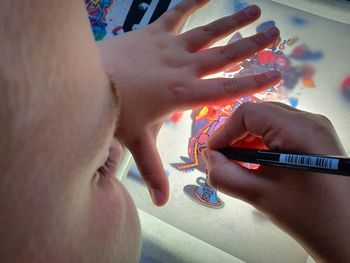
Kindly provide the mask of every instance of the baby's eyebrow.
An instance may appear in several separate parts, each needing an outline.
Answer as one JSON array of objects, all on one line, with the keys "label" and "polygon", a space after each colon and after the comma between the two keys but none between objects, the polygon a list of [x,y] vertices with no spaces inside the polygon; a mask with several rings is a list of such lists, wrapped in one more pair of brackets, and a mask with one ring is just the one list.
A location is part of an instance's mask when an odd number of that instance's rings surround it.
[{"label": "baby's eyebrow", "polygon": [[114,81],[109,78],[109,86],[112,92],[114,99],[115,105],[116,107],[114,112],[115,118],[115,125],[114,123],[115,130],[117,129],[118,125],[120,110],[120,98],[118,90]]}]

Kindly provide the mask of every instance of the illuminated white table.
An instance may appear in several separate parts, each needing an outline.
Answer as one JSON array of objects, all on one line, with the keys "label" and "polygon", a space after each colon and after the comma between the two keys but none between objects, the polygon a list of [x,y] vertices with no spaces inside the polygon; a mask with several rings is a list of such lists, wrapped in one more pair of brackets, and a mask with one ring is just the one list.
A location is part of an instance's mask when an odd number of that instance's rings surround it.
[{"label": "illuminated white table", "polygon": [[[191,122],[188,111],[182,121],[175,126],[166,125],[162,128],[158,142],[165,168],[168,172],[171,191],[169,203],[164,208],[158,208],[152,205],[147,188],[139,181],[125,175],[132,164],[129,155],[125,155],[123,165],[118,174],[131,194],[138,208],[143,228],[144,244],[143,263],[147,258],[154,262],[292,262],[306,262],[311,260],[303,249],[292,239],[268,221],[262,214],[246,203],[219,193],[220,198],[226,203],[224,209],[211,209],[194,203],[183,192],[183,186],[190,184],[196,184],[195,179],[200,175],[198,171],[183,173],[173,168],[170,163],[180,162],[179,156],[186,154],[191,128]],[[274,1],[261,0],[244,2],[257,3],[262,9],[262,18],[256,23],[241,31],[243,36],[254,34],[259,23],[273,19],[281,31],[282,40],[298,36],[300,45],[304,43],[314,52],[321,51],[324,57],[316,61],[308,61],[316,71],[313,79],[315,88],[306,88],[300,83],[290,91],[287,98],[282,98],[283,102],[290,103],[290,97],[297,98],[298,108],[326,115],[332,120],[349,155],[350,152],[350,120],[348,116],[350,101],[345,98],[340,88],[342,82],[350,72],[350,6],[344,1]],[[232,13],[232,0],[215,0],[189,21],[187,27],[191,28]],[[289,22],[292,17],[307,21],[307,25],[299,26]],[[281,2],[315,14],[313,15],[273,2]],[[324,18],[325,16],[344,23],[338,23]],[[296,66],[305,62],[295,61]],[[228,38],[221,43],[227,43]],[[291,48],[285,52],[292,52]]]}]

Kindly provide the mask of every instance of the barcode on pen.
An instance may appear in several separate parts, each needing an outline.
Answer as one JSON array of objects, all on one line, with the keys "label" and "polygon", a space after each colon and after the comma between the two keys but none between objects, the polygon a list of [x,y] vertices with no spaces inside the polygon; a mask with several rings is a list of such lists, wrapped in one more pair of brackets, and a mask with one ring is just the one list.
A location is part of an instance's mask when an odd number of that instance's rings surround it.
[{"label": "barcode on pen", "polygon": [[287,154],[280,154],[279,162],[287,164],[293,164],[297,165],[313,167],[329,169],[336,170],[338,169],[339,161],[338,159],[334,159],[321,157],[297,155]]}]

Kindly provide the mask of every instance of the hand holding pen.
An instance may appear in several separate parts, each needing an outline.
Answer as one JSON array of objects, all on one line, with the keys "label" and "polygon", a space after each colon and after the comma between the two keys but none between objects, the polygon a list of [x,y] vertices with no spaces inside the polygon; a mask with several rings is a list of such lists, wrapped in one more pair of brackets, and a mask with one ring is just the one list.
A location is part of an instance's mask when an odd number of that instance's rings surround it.
[{"label": "hand holding pen", "polygon": [[209,183],[220,191],[248,202],[264,213],[275,223],[299,241],[316,260],[331,262],[349,262],[350,252],[347,248],[350,238],[348,234],[350,230],[350,178],[343,176],[330,176],[323,174],[262,165],[257,170],[248,170],[227,158],[216,149],[220,149],[230,147],[253,148],[283,152],[306,153],[314,153],[338,156],[345,156],[345,152],[332,125],[328,119],[323,116],[309,113],[295,109],[280,103],[272,102],[268,103],[247,103],[242,105],[229,119],[207,142],[208,149],[203,151],[202,158],[208,164]]}]

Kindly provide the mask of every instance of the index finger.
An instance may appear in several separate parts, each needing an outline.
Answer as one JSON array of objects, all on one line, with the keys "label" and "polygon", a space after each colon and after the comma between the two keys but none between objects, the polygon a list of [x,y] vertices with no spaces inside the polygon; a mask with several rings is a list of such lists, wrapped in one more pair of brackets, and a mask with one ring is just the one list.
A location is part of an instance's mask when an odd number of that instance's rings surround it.
[{"label": "index finger", "polygon": [[257,136],[262,137],[264,142],[269,137],[277,138],[278,132],[290,124],[289,117],[293,112],[293,111],[275,104],[267,103],[254,103],[248,102],[241,105],[227,121],[224,126],[210,137],[207,142],[208,148],[220,149],[231,145],[250,134]]},{"label": "index finger", "polygon": [[173,32],[178,32],[181,27],[189,16],[198,9],[200,8],[209,2],[209,0],[183,0],[168,11],[163,14],[158,20],[157,23],[161,25],[165,30]]},{"label": "index finger", "polygon": [[193,52],[204,49],[210,46],[219,40],[237,30],[251,23],[252,23],[260,17],[261,12],[259,6],[253,5],[244,9],[239,12],[232,15],[221,18],[209,24],[189,30],[181,35],[181,38],[184,43],[189,51]]},{"label": "index finger", "polygon": [[152,200],[155,205],[160,206],[164,205],[168,201],[169,195],[169,183],[167,178],[165,175],[163,166],[156,144],[155,139],[152,135],[145,132],[141,138],[137,138],[136,143],[132,145],[127,145],[131,152],[139,170],[147,186],[151,196]]}]

